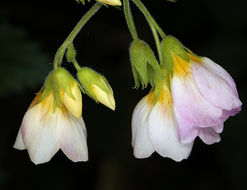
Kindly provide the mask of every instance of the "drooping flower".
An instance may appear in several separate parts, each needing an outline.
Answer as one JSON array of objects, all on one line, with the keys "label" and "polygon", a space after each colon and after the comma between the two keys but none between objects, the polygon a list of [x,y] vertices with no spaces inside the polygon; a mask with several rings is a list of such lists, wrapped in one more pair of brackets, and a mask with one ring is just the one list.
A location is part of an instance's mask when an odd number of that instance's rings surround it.
[{"label": "drooping flower", "polygon": [[183,46],[178,40],[170,36],[163,40],[162,45],[164,56],[169,70],[172,74],[171,86],[175,115],[178,125],[179,138],[181,143],[192,143],[197,136],[199,136],[205,144],[212,144],[220,141],[220,134],[223,130],[223,124],[229,117],[238,113],[241,109],[242,102],[239,99],[235,83],[230,75],[221,67],[206,57],[199,57],[194,54]]},{"label": "drooping flower", "polygon": [[[171,93],[169,87],[163,82],[160,87],[156,86],[158,88],[153,90],[139,102],[135,108],[132,117],[132,145],[134,149],[134,156],[137,158],[145,158],[150,156],[155,151],[161,155],[161,156],[170,158],[176,161],[180,161],[187,158],[190,154],[191,150],[193,146],[193,142],[184,144],[179,141],[178,128],[173,108],[173,103]],[[160,91],[156,94],[156,90]]]},{"label": "drooping flower", "polygon": [[82,111],[82,99],[80,90],[76,82],[70,74],[64,68],[60,68],[52,72],[48,76],[44,88],[38,93],[25,114],[14,145],[14,148],[21,150],[27,149],[31,160],[33,163],[38,164],[48,162],[56,153],[60,148],[65,153],[68,158],[75,162],[80,161],[88,161],[88,154],[86,138],[86,128],[83,119],[81,115]]}]

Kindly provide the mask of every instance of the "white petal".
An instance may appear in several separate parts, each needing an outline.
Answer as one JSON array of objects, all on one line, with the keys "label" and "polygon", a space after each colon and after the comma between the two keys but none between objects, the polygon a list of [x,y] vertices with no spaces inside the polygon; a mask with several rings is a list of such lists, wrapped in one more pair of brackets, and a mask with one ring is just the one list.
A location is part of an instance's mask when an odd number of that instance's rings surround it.
[{"label": "white petal", "polygon": [[198,88],[203,96],[208,101],[212,104],[222,109],[229,110],[231,110],[237,108],[241,106],[241,102],[230,85],[229,85],[227,81],[215,72],[216,71],[213,72],[209,69],[208,68],[206,64],[202,63],[193,63],[192,61],[191,66],[192,64],[193,77],[195,81]]},{"label": "white petal", "polygon": [[56,130],[56,135],[61,149],[68,158],[75,162],[82,161],[87,161],[88,159],[88,152],[86,138],[86,128],[83,120],[82,117],[78,119],[76,118],[71,114],[67,112],[63,112],[60,116],[58,120],[58,122]]},{"label": "white petal", "polygon": [[179,142],[177,127],[174,117],[173,112],[170,110],[166,110],[166,108],[160,104],[158,102],[153,109],[150,115],[148,122],[148,132],[152,143],[155,149],[158,153],[164,157],[167,157],[172,159],[176,161],[180,161],[184,159],[188,158],[192,149],[193,143],[187,144],[183,144]]},{"label": "white petal", "polygon": [[154,152],[154,148],[150,142],[147,132],[148,121],[148,117],[151,110],[151,106],[148,102],[148,96],[146,96],[138,103],[134,110],[132,117],[132,145],[134,149],[134,156],[137,158],[144,158],[148,157]]},{"label": "white petal", "polygon": [[221,139],[219,134],[218,133],[213,130],[215,129],[209,128],[202,128],[204,129],[200,129],[199,134],[199,136],[203,142],[209,145],[219,142],[220,142]]},{"label": "white petal", "polygon": [[30,158],[35,164],[39,164],[47,162],[52,158],[59,149],[56,139],[54,135],[54,130],[53,130],[56,125],[57,116],[58,116],[57,111],[54,113],[43,109],[41,104],[38,104],[27,111],[24,117],[21,128],[24,142],[28,151]]},{"label": "white petal", "polygon": [[23,141],[22,133],[21,132],[21,128],[20,128],[17,135],[15,143],[13,146],[15,148],[21,150],[25,150],[26,149],[25,145]]}]

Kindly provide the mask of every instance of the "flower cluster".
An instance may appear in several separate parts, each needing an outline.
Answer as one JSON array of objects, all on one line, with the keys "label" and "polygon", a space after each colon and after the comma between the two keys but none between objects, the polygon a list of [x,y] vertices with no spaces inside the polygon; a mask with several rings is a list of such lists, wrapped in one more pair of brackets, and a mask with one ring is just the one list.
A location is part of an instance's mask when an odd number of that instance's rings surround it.
[{"label": "flower cluster", "polygon": [[[221,141],[220,134],[223,130],[224,122],[230,117],[238,113],[241,109],[242,104],[239,99],[237,89],[234,81],[228,73],[221,67],[208,58],[198,56],[185,47],[182,43],[172,36],[167,36],[152,17],[140,0],[133,0],[134,4],[142,11],[151,28],[156,44],[159,62],[148,44],[138,37],[128,0],[123,0],[125,17],[133,40],[129,49],[135,88],[146,88],[150,83],[151,87],[150,93],[141,100],[134,109],[132,120],[132,143],[135,158],[146,158],[156,151],[162,156],[170,158],[176,161],[180,161],[189,157],[195,140],[197,136],[205,143],[210,145]],[[87,137],[86,127],[82,115],[82,95],[81,91],[97,102],[99,102],[115,111],[115,101],[112,89],[105,77],[91,69],[86,67],[80,67],[76,59],[76,51],[73,44],[73,40],[89,19],[100,9],[102,5],[121,6],[121,0],[97,0],[96,4],[83,16],[58,50],[54,59],[54,70],[49,73],[42,88],[33,101],[25,114],[13,148],[21,150],[27,149],[32,163],[39,164],[47,162],[61,149],[68,158],[75,162],[88,160]],[[61,65],[66,52],[67,63],[72,63],[77,71],[77,80]],[[87,0],[75,0],[84,4]]]},{"label": "flower cluster", "polygon": [[166,68],[162,76],[165,80],[162,82],[156,80],[151,92],[138,103],[133,113],[132,122],[132,144],[134,148],[134,155],[138,158],[144,158],[148,157],[155,151],[164,157],[168,157],[176,161],[180,161],[187,158],[190,154],[195,139],[198,135],[205,144],[212,144],[220,141],[220,134],[223,130],[223,125],[226,120],[240,111],[242,103],[239,99],[235,83],[229,74],[221,67],[208,58],[197,56],[187,49],[174,37],[168,36],[161,42],[163,57],[166,64]]}]

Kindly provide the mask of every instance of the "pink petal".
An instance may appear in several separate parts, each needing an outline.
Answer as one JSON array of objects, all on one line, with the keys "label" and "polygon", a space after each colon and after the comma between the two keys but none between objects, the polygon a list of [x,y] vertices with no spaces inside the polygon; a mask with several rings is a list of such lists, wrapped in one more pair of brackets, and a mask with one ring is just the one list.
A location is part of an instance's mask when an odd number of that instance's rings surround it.
[{"label": "pink petal", "polygon": [[215,72],[213,72],[209,69],[208,68],[206,64],[202,63],[197,63],[191,62],[192,67],[193,77],[195,81],[198,88],[205,99],[215,106],[225,110],[232,110],[241,106],[241,102],[236,94],[234,90],[227,81],[218,74]]},{"label": "pink petal", "polygon": [[179,112],[176,111],[176,109],[174,110],[175,114],[175,117],[177,122],[178,130],[179,139],[181,143],[185,144],[192,143],[198,135],[199,131],[199,128],[192,125],[185,120],[180,116]]},{"label": "pink petal", "polygon": [[199,136],[204,143],[210,145],[215,143],[220,142],[221,139],[219,134],[217,132],[216,133],[214,129],[210,128],[202,128],[201,130],[200,128],[199,135]]},{"label": "pink petal", "polygon": [[220,76],[230,85],[234,92],[235,92],[236,96],[238,96],[238,94],[235,82],[234,81],[228,72],[225,70],[219,65],[214,62],[208,58],[205,57],[203,60],[205,67],[207,67],[211,72],[216,73]]},{"label": "pink petal", "polygon": [[180,126],[183,127],[190,126],[190,128],[194,126],[202,127],[206,127],[216,125],[220,123],[222,123],[223,118],[220,117],[224,114],[222,110],[216,107],[206,100],[201,94],[199,90],[190,76],[185,78],[180,78],[174,75],[172,81],[172,86],[171,84],[174,106],[177,118],[177,114],[179,114],[183,119],[187,123],[191,125]]},{"label": "pink petal", "polygon": [[58,119],[58,121],[56,131],[56,135],[61,149],[67,157],[71,160],[75,162],[82,161],[87,161],[88,159],[88,152],[86,138],[86,128],[83,120],[82,117],[78,119],[68,112],[63,112]]},{"label": "pink petal", "polygon": [[152,107],[151,106],[148,102],[148,96],[146,96],[138,103],[134,110],[132,118],[132,145],[134,149],[134,156],[137,158],[144,158],[148,157],[155,151],[152,145],[148,136],[147,130],[148,124],[148,118]]},{"label": "pink petal", "polygon": [[222,123],[218,125],[211,127],[213,128],[215,132],[220,133],[222,133],[224,127],[224,123]]},{"label": "pink petal", "polygon": [[167,108],[163,107],[165,106],[158,103],[157,103],[153,109],[149,117],[148,122],[148,133],[152,144],[155,149],[158,153],[164,157],[167,157],[172,159],[178,162],[184,159],[187,159],[192,149],[193,143],[187,144],[183,144],[179,142],[178,132],[177,131],[177,127],[172,110],[166,110]]}]

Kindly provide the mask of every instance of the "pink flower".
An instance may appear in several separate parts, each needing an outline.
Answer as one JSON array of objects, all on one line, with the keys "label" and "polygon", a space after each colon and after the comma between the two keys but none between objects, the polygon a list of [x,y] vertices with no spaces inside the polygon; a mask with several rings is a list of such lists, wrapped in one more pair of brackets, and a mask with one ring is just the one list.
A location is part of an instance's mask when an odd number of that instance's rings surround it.
[{"label": "pink flower", "polygon": [[241,109],[242,102],[239,99],[235,83],[229,74],[221,67],[208,58],[200,58],[186,51],[188,58],[187,60],[175,54],[177,53],[172,54],[173,62],[174,66],[173,75],[171,82],[171,86],[174,105],[174,110],[178,126],[178,132],[181,143],[192,143],[198,135],[205,144],[212,144],[220,141],[220,134],[223,130],[223,124],[229,117],[238,113]]}]

